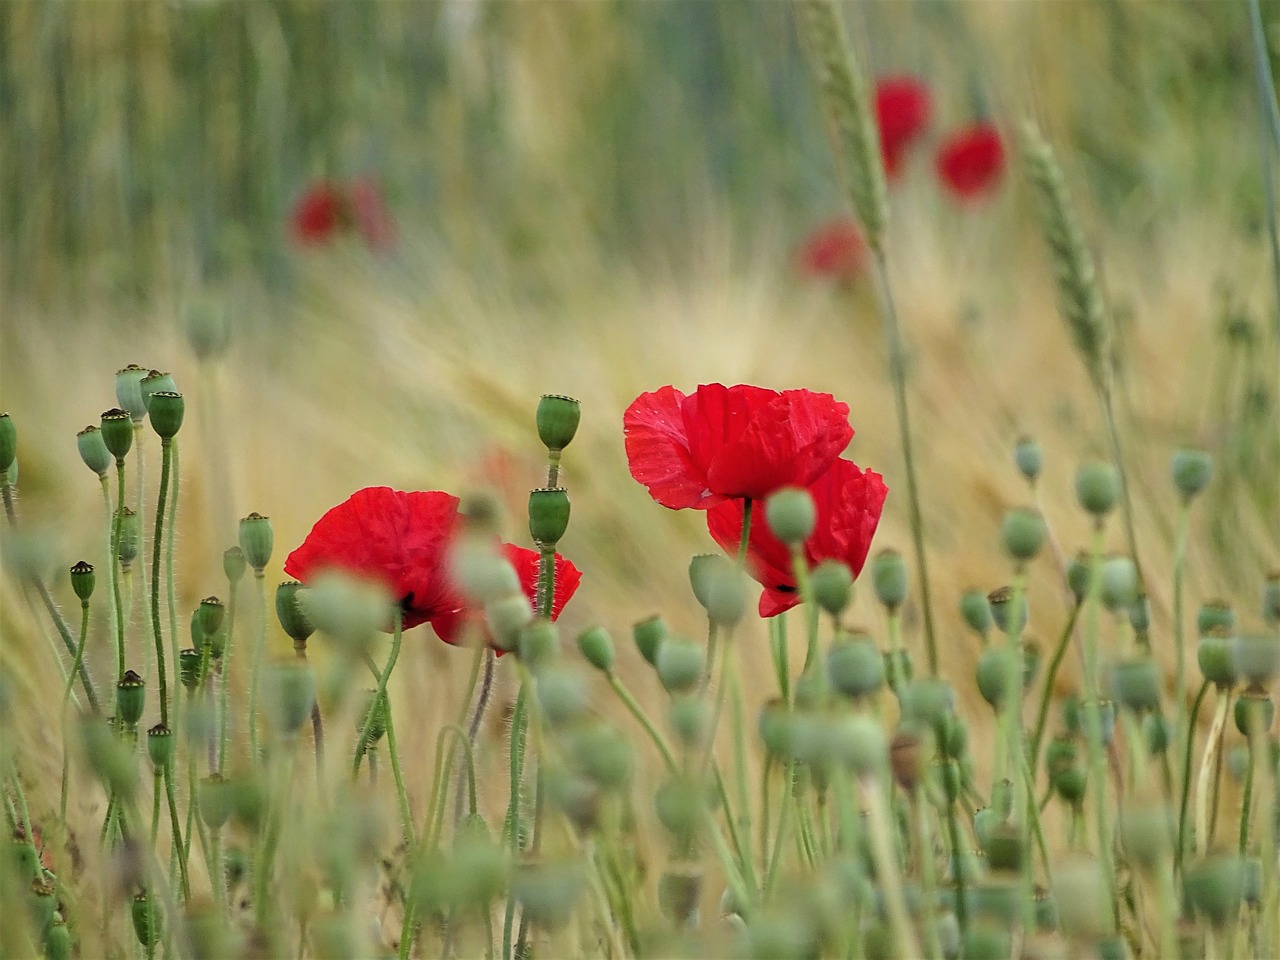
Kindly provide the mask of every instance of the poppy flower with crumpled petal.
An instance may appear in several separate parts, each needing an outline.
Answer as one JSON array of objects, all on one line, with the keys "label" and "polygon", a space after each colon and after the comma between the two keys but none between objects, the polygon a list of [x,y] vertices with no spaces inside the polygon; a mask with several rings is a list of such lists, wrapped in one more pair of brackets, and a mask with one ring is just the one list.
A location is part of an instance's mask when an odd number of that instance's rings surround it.
[{"label": "poppy flower with crumpled petal", "polygon": [[900,175],[908,147],[921,137],[928,125],[931,109],[929,91],[921,81],[910,75],[885,76],[876,81],[875,106],[883,160],[887,176],[892,179]]},{"label": "poppy flower with crumpled petal", "polygon": [[624,412],[625,447],[631,474],[657,502],[671,509],[707,509],[729,499],[763,499],[783,486],[806,486],[828,469],[854,435],[848,420],[849,407],[831,396],[802,389],[781,392],[749,385],[726,386],[717,383],[700,386],[688,397],[670,385],[641,395]]},{"label": "poppy flower with crumpled petal", "polygon": [[953,134],[941,145],[936,162],[937,172],[945,187],[959,200],[970,200],[982,197],[995,188],[1005,168],[1005,154],[1002,140],[997,129],[989,123],[978,123]]},{"label": "poppy flower with crumpled petal", "polygon": [[857,278],[867,268],[869,257],[869,248],[856,223],[848,219],[831,221],[812,232],[800,249],[798,260],[799,268],[808,276],[848,282]]},{"label": "poppy flower with crumpled petal", "polygon": [[[881,475],[841,457],[831,468],[808,487],[816,506],[816,523],[814,531],[805,543],[805,558],[810,567],[828,559],[845,563],[855,577],[862,571],[888,492]],[[789,549],[769,531],[758,512],[748,535],[747,570],[764,588],[758,606],[760,617],[773,617],[800,603]],[[715,506],[707,512],[708,529],[713,539],[730,555],[737,554],[743,526],[743,504],[731,500]]]}]

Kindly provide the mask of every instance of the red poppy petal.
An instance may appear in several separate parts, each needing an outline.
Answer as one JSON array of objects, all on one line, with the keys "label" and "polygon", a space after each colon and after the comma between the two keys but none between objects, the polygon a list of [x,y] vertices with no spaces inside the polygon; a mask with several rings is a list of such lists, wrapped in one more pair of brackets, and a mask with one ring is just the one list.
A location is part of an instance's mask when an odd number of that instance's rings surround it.
[{"label": "red poppy petal", "polygon": [[811,565],[830,559],[846,563],[855,577],[862,571],[887,495],[887,489],[882,476],[868,469],[864,470],[848,460],[839,459],[830,470],[809,487],[817,508],[819,523],[812,537],[806,543],[806,554]]},{"label": "red poppy petal", "polygon": [[[753,520],[748,542],[746,565],[747,572],[758,582],[770,588],[795,586],[789,549],[769,532],[765,524],[762,509],[753,508]],[[743,501],[730,501],[719,505],[707,512],[708,531],[717,544],[731,557],[736,557],[739,551],[743,521]]]},{"label": "red poppy petal", "polygon": [[[503,549],[506,557],[515,570],[523,591],[532,604],[536,602],[537,584],[539,568],[539,556],[538,552],[504,542]],[[555,594],[552,605],[551,620],[556,620],[579,586],[583,575],[573,563],[557,553],[555,560]]]},{"label": "red poppy petal", "polygon": [[800,595],[794,591],[784,591],[767,588],[762,592],[758,605],[758,615],[762,618],[768,618],[776,616],[789,610],[798,605],[801,601]]},{"label": "red poppy petal", "polygon": [[682,407],[685,396],[673,387],[668,386],[641,395],[627,408],[623,419],[628,465],[633,478],[646,487],[655,501],[671,509],[703,508],[721,499],[712,496],[706,485],[705,465],[700,467],[694,462]]}]

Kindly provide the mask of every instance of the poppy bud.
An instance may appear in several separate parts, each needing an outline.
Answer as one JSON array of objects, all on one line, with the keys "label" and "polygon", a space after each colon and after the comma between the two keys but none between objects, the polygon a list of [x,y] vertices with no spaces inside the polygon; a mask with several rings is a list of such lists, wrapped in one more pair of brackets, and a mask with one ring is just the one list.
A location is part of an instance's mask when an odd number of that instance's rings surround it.
[{"label": "poppy bud", "polygon": [[520,632],[516,649],[520,659],[535,669],[550,663],[559,654],[559,637],[558,630],[552,622],[541,617],[532,621]]},{"label": "poppy bud", "polygon": [[128,413],[118,408],[114,408],[101,414],[100,434],[109,453],[118,461],[122,461],[130,450],[134,437],[132,423]]},{"label": "poppy bud", "polygon": [[553,546],[561,540],[567,529],[570,515],[570,504],[567,490],[561,487],[536,489],[530,492],[528,506],[530,533],[535,543]]},{"label": "poppy bud", "polygon": [[115,391],[119,407],[128,413],[133,423],[139,423],[146,418],[147,410],[141,391],[141,382],[148,374],[148,370],[135,364],[130,364],[116,372]]},{"label": "poppy bud", "polygon": [[126,506],[122,508],[120,519],[120,537],[118,545],[117,557],[123,568],[128,570],[138,555],[141,543],[141,518],[130,508]]},{"label": "poppy bud", "polygon": [[295,649],[304,649],[307,641],[315,629],[298,602],[298,593],[304,587],[299,581],[285,581],[278,585],[275,598],[275,606],[278,619],[285,633],[293,640]]},{"label": "poppy bud", "polygon": [[1251,738],[1254,733],[1264,737],[1271,728],[1275,714],[1275,706],[1270,696],[1263,690],[1251,688],[1242,693],[1234,705],[1233,715],[1236,728],[1244,737]]},{"label": "poppy bud", "polygon": [[538,702],[547,721],[554,728],[561,728],[580,719],[585,714],[588,703],[588,692],[580,674],[568,666],[551,666],[538,671],[536,681]]},{"label": "poppy bud", "polygon": [[1069,587],[1077,604],[1082,603],[1088,594],[1092,575],[1092,558],[1089,554],[1082,551],[1069,561],[1067,569],[1067,578]]},{"label": "poppy bud", "polygon": [[1169,809],[1164,806],[1140,808],[1123,807],[1119,816],[1119,840],[1129,862],[1149,874],[1160,866],[1171,853],[1171,844],[1174,831],[1174,820]]},{"label": "poppy bud", "polygon": [[1043,455],[1041,445],[1031,437],[1023,436],[1017,442],[1014,449],[1014,458],[1017,468],[1028,482],[1034,484],[1041,473],[1043,465]]},{"label": "poppy bud", "polygon": [[771,756],[786,759],[793,755],[795,734],[794,713],[780,700],[776,699],[767,703],[762,707],[757,720],[758,731],[766,750]]},{"label": "poppy bud", "polygon": [[247,565],[242,549],[237,545],[224,550],[223,563],[224,574],[233,588],[243,578]]},{"label": "poppy bud", "polygon": [[1232,640],[1227,628],[1222,626],[1214,626],[1200,637],[1197,647],[1197,663],[1204,678],[1220,689],[1228,689],[1234,685],[1237,679],[1232,653]]},{"label": "poppy bud", "polygon": [[1112,918],[1108,900],[1108,882],[1098,861],[1080,858],[1059,864],[1053,875],[1053,898],[1058,907],[1060,925],[1064,934],[1071,939],[1083,941],[1095,940],[1109,933],[1112,928]]},{"label": "poppy bud", "polygon": [[765,518],[769,529],[780,541],[794,548],[801,546],[812,533],[816,523],[816,508],[812,496],[807,490],[796,487],[787,487],[779,490],[767,498],[765,505]]},{"label": "poppy bud", "polygon": [[985,639],[993,624],[991,609],[986,594],[979,590],[973,589],[965,592],[961,599],[960,607],[963,618],[968,626]]},{"label": "poppy bud", "polygon": [[977,686],[984,700],[994,709],[999,709],[1004,702],[1010,685],[1010,673],[1015,670],[1021,675],[1021,670],[1012,662],[1018,654],[1008,646],[989,647],[980,655],[976,667]]},{"label": "poppy bud", "polygon": [[379,697],[376,690],[371,689],[363,691],[362,707],[356,713],[356,730],[357,734],[361,733],[367,720],[372,716],[369,726],[369,733],[366,745],[366,750],[373,747],[386,734],[387,724],[387,717],[389,705],[385,694]]},{"label": "poppy bud", "polygon": [[267,666],[262,675],[265,713],[268,721],[281,738],[291,738],[310,718],[316,695],[316,683],[311,667],[306,661],[292,659]]},{"label": "poppy bud", "polygon": [[93,566],[87,562],[82,560],[73,565],[70,569],[70,579],[72,588],[77,597],[83,603],[88,603],[94,590],[96,579]]},{"label": "poppy bud", "polygon": [[179,675],[181,684],[189,691],[193,691],[199,686],[202,657],[200,650],[192,647],[179,651]]},{"label": "poppy bud", "polygon": [[100,428],[95,425],[89,425],[77,434],[77,448],[83,462],[95,473],[100,477],[105,476],[110,466],[112,459],[111,455],[106,446]]},{"label": "poppy bud", "polygon": [[594,626],[582,632],[577,639],[578,648],[586,660],[596,669],[606,673],[612,670],[615,660],[615,648],[611,637],[604,629],[598,626]]},{"label": "poppy bud", "polygon": [[269,518],[254,512],[239,521],[239,544],[245,561],[257,575],[261,574],[270,560],[274,542],[273,529]]},{"label": "poppy bud", "polygon": [[719,626],[732,626],[742,619],[746,608],[746,586],[734,563],[722,555],[697,555],[690,561],[689,576],[695,597],[706,612],[710,623]]},{"label": "poppy bud", "polygon": [[820,607],[829,614],[838,617],[848,606],[852,598],[853,575],[847,564],[834,560],[824,560],[811,571],[810,579],[814,597]]},{"label": "poppy bud", "polygon": [[1173,739],[1174,732],[1173,723],[1160,713],[1150,712],[1143,717],[1142,728],[1143,738],[1150,756],[1160,756],[1167,751]]},{"label": "poppy bud", "polygon": [[577,731],[571,741],[572,756],[585,775],[600,788],[608,790],[620,790],[630,781],[634,768],[634,754],[629,740],[616,729],[604,723],[590,724]]},{"label": "poppy bud", "polygon": [[1110,695],[1121,705],[1135,712],[1155,711],[1159,708],[1161,680],[1160,670],[1155,662],[1146,656],[1113,664],[1110,673]]},{"label": "poppy bud", "polygon": [[1200,606],[1197,615],[1197,629],[1202,634],[1207,634],[1216,627],[1220,627],[1228,631],[1233,631],[1235,627],[1235,617],[1233,609],[1226,601],[1218,599],[1207,601]]},{"label": "poppy bud", "polygon": [[1011,587],[1005,586],[993,590],[987,597],[989,608],[996,626],[1000,632],[1018,635],[1024,630],[1029,619],[1029,599],[1025,591],[1019,595],[1017,604],[1018,614],[1018,626],[1011,630],[1010,619],[1013,608],[1014,591]]},{"label": "poppy bud", "polygon": [[1201,861],[1188,867],[1184,876],[1184,891],[1196,913],[1206,918],[1215,929],[1222,930],[1237,919],[1244,892],[1244,860],[1236,854],[1220,854]]},{"label": "poppy bud", "polygon": [[1037,511],[1019,507],[1006,513],[1002,526],[1002,539],[1005,550],[1015,561],[1022,563],[1033,559],[1042,548],[1046,535],[1046,529],[1043,519]]},{"label": "poppy bud", "polygon": [[182,427],[185,409],[184,396],[180,393],[169,391],[160,391],[151,395],[148,408],[151,424],[156,433],[164,440],[172,439]]},{"label": "poppy bud", "polygon": [[1112,464],[1104,462],[1093,462],[1084,465],[1077,471],[1075,482],[1077,499],[1081,507],[1099,520],[1105,517],[1115,506],[1120,494],[1120,479],[1119,472]]},{"label": "poppy bud", "polygon": [[17,436],[16,425],[8,412],[0,414],[0,473],[7,472],[16,459],[17,447]]},{"label": "poppy bud", "polygon": [[658,651],[663,643],[670,635],[670,631],[660,615],[656,615],[638,622],[633,627],[633,638],[639,651],[644,659],[652,666],[656,667]]},{"label": "poppy bud", "polygon": [[540,439],[549,452],[556,453],[567,447],[574,437],[579,426],[581,415],[580,402],[574,398],[558,395],[543,395],[540,399],[535,416],[536,426]]},{"label": "poppy bud", "polygon": [[669,640],[661,644],[657,653],[655,665],[660,682],[668,693],[686,693],[698,687],[704,678],[706,669],[706,655],[704,649],[698,645],[684,640]]},{"label": "poppy bud", "polygon": [[1206,487],[1211,478],[1212,470],[1212,458],[1206,451],[1183,449],[1175,452],[1171,461],[1171,474],[1173,483],[1187,503]]},{"label": "poppy bud", "polygon": [[902,687],[901,697],[902,717],[907,720],[914,720],[930,729],[936,728],[947,716],[954,711],[955,699],[954,691],[948,682],[937,678],[924,678],[910,682]]},{"label": "poppy bud", "polygon": [[885,663],[879,648],[869,636],[844,634],[832,645],[827,655],[827,672],[832,688],[846,697],[857,698],[875,695],[885,684]]},{"label": "poppy bud", "polygon": [[895,612],[905,600],[908,587],[906,563],[900,553],[891,549],[880,550],[872,562],[872,579],[874,591],[878,601],[891,612]]},{"label": "poppy bud", "polygon": [[1243,681],[1251,685],[1266,686],[1275,678],[1280,669],[1280,637],[1274,636],[1246,634],[1233,637],[1230,642],[1230,654],[1233,671]]},{"label": "poppy bud", "polygon": [[143,679],[134,670],[126,670],[116,685],[116,702],[117,716],[121,724],[127,727],[135,727],[142,715],[145,704],[145,685]]},{"label": "poppy bud", "polygon": [[134,897],[131,904],[131,914],[135,933],[139,943],[149,949],[159,942],[162,932],[162,924],[159,904],[153,903],[148,892],[144,890]]},{"label": "poppy bud", "polygon": [[695,926],[703,884],[703,872],[697,865],[690,864],[666,870],[659,879],[658,888],[658,900],[661,911],[674,926],[682,928]]},{"label": "poppy bud", "polygon": [[515,651],[520,642],[521,632],[534,620],[534,612],[528,598],[522,593],[516,593],[488,603],[485,608],[485,614],[493,645],[499,650]]},{"label": "poppy bud", "polygon": [[671,725],[682,745],[688,748],[696,748],[704,744],[707,735],[710,731],[712,716],[712,708],[705,699],[694,696],[673,698],[669,708],[669,716]]},{"label": "poppy bud", "polygon": [[172,762],[174,751],[174,739],[171,731],[165,724],[157,724],[147,730],[147,747],[149,759],[157,771],[163,770]]},{"label": "poppy bud", "polygon": [[1105,607],[1112,612],[1129,608],[1137,598],[1138,582],[1136,567],[1132,559],[1126,556],[1111,556],[1103,561],[1100,574],[1100,597]]},{"label": "poppy bud", "polygon": [[140,384],[141,396],[149,414],[154,395],[161,392],[168,392],[177,393],[177,385],[170,373],[151,370],[142,380]]}]

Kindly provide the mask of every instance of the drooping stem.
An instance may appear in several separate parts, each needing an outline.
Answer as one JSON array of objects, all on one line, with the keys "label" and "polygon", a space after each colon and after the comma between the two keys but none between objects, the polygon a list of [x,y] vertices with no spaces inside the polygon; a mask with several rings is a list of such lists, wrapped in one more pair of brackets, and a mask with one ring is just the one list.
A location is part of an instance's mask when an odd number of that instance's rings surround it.
[{"label": "drooping stem", "polygon": [[678,769],[673,753],[663,737],[620,679],[614,672],[610,671],[607,675],[609,684],[627,709],[641,725],[658,750],[669,772],[675,774]]},{"label": "drooping stem", "polygon": [[170,480],[171,462],[171,440],[165,437],[162,441],[162,458],[161,475],[154,526],[150,604],[152,631],[154,636],[158,679],[161,723],[169,726],[169,706],[166,661],[160,614],[160,572],[166,502]]}]

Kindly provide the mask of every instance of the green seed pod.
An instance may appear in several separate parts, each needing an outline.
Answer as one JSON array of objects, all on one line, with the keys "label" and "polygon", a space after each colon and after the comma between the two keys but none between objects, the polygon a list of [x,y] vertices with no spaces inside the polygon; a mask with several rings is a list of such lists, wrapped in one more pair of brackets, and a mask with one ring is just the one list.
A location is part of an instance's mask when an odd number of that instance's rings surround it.
[{"label": "green seed pod", "polygon": [[1143,739],[1151,756],[1160,756],[1168,750],[1174,735],[1174,728],[1173,723],[1161,714],[1152,712],[1145,715],[1142,720],[1142,731]]},{"label": "green seed pod", "polygon": [[658,790],[655,796],[655,810],[662,825],[672,834],[678,845],[690,843],[701,830],[709,805],[709,795],[706,788],[687,778],[667,780]]},{"label": "green seed pod", "polygon": [[872,561],[872,583],[877,600],[891,612],[896,611],[905,600],[908,588],[907,568],[904,558],[896,550],[886,549],[879,552]]},{"label": "green seed pod", "polygon": [[967,749],[969,735],[968,730],[962,719],[958,715],[953,713],[944,718],[943,722],[934,731],[937,742],[937,746],[942,755],[947,758],[958,760],[964,757]]},{"label": "green seed pod", "polygon": [[1092,557],[1083,551],[1078,553],[1068,564],[1067,575],[1069,587],[1077,604],[1082,603],[1088,594],[1092,575]]},{"label": "green seed pod", "polygon": [[1017,562],[1024,563],[1034,558],[1042,548],[1047,535],[1045,523],[1038,511],[1026,508],[1017,508],[1006,513],[1002,525],[1002,540],[1005,551]]},{"label": "green seed pod", "polygon": [[1017,440],[1014,450],[1014,460],[1019,471],[1029,483],[1034,484],[1042,472],[1043,464],[1043,454],[1040,444],[1031,437],[1023,436]]},{"label": "green seed pod", "polygon": [[703,681],[706,671],[706,653],[702,646],[686,641],[672,639],[660,645],[655,664],[659,680],[668,693],[687,693],[697,688]]},{"label": "green seed pod", "polygon": [[1264,738],[1272,726],[1275,715],[1275,705],[1268,693],[1264,690],[1252,688],[1243,692],[1235,703],[1233,712],[1236,729],[1248,739],[1254,733]]},{"label": "green seed pod", "polygon": [[1217,930],[1223,930],[1237,918],[1243,897],[1244,869],[1242,858],[1235,854],[1219,854],[1200,861],[1187,867],[1184,877],[1184,890],[1196,914],[1203,917]]},{"label": "green seed pod", "polygon": [[1080,858],[1068,860],[1056,866],[1053,876],[1052,893],[1058,908],[1060,925],[1064,934],[1072,940],[1085,941],[1097,940],[1111,932],[1113,924],[1108,898],[1108,882],[1098,861]]},{"label": "green seed pod", "polygon": [[842,634],[832,646],[827,655],[827,675],[832,688],[846,697],[857,698],[872,696],[883,688],[885,681],[885,661],[875,642],[867,635]]},{"label": "green seed pod", "polygon": [[658,652],[662,644],[670,635],[669,629],[660,615],[655,615],[635,624],[633,628],[633,637],[637,647],[643,658],[652,666],[656,666]]},{"label": "green seed pod", "polygon": [[757,720],[758,731],[767,752],[774,757],[788,760],[795,752],[795,728],[794,715],[781,700],[776,699],[767,703],[762,707]]},{"label": "green seed pod", "polygon": [[73,565],[70,569],[70,580],[73,591],[82,603],[88,603],[94,591],[96,580],[93,566],[87,562],[82,560]]},{"label": "green seed pod", "polygon": [[185,411],[185,402],[182,394],[170,391],[160,391],[151,395],[148,410],[152,427],[162,440],[169,440],[176,436],[182,425]]},{"label": "green seed pod", "polygon": [[1225,752],[1225,764],[1228,774],[1235,783],[1242,783],[1246,777],[1250,755],[1249,743],[1237,743]]},{"label": "green seed pod", "polygon": [[467,913],[483,911],[505,891],[510,875],[511,863],[509,854],[483,833],[460,830],[461,839],[455,841],[450,876],[454,888],[453,895],[455,909]]},{"label": "green seed pod", "polygon": [[882,775],[889,758],[889,749],[883,728],[875,719],[862,714],[842,714],[829,724],[832,734],[830,747],[833,757],[859,777],[865,776],[872,777]]},{"label": "green seed pod", "polygon": [[1171,855],[1175,821],[1169,808],[1163,805],[1152,807],[1126,807],[1120,811],[1118,834],[1121,846],[1130,864],[1136,867],[1149,876],[1162,867]]},{"label": "green seed pod", "polygon": [[1270,684],[1280,671],[1280,636],[1247,634],[1235,636],[1230,642],[1230,655],[1234,673],[1244,682],[1251,685],[1266,686]]},{"label": "green seed pod", "polygon": [[471,535],[463,535],[449,553],[449,564],[453,579],[466,597],[479,604],[487,604],[509,596],[521,593],[519,578],[511,564],[500,551],[494,539],[487,534]]},{"label": "green seed pod", "polygon": [[535,421],[540,440],[551,453],[562,451],[573,440],[579,425],[581,416],[581,406],[578,400],[570,397],[557,395],[543,395],[540,399],[536,412]]},{"label": "green seed pod", "polygon": [[577,645],[584,658],[596,669],[606,673],[612,670],[615,660],[615,649],[612,639],[606,630],[598,626],[594,626],[582,632],[577,639]]},{"label": "green seed pod", "polygon": [[140,387],[142,398],[149,414],[155,394],[162,392],[178,393],[176,380],[169,373],[156,370],[152,370],[141,380]]},{"label": "green seed pod", "polygon": [[6,845],[6,861],[0,865],[0,870],[10,871],[10,875],[17,881],[28,882],[38,879],[42,871],[39,856],[32,843],[28,841],[25,830],[19,828],[14,831]]},{"label": "green seed pod", "polygon": [[1011,954],[1012,945],[1010,928],[991,922],[983,922],[970,927],[963,936],[960,954],[967,960],[1006,960]]},{"label": "green seed pod", "polygon": [[296,648],[305,646],[315,629],[298,601],[298,592],[304,588],[299,581],[285,581],[278,585],[275,596],[275,608],[280,625],[293,642]]},{"label": "green seed pod", "polygon": [[1262,866],[1262,861],[1254,857],[1245,857],[1243,861],[1242,894],[1242,901],[1247,907],[1256,908],[1260,903],[1263,883]]},{"label": "green seed pod", "polygon": [[961,599],[960,608],[963,618],[968,626],[982,637],[986,637],[993,625],[993,619],[990,606],[986,594],[979,590],[972,589],[965,592]]},{"label": "green seed pod", "polygon": [[536,687],[538,702],[547,721],[554,728],[562,728],[582,718],[586,712],[589,700],[588,691],[581,675],[571,667],[554,665],[540,669],[536,676]]},{"label": "green seed pod", "polygon": [[1274,571],[1267,576],[1264,584],[1262,598],[1262,615],[1265,622],[1273,628],[1280,626],[1280,571]]},{"label": "green seed pod", "polygon": [[132,562],[137,558],[141,544],[141,517],[130,508],[126,506],[122,511],[120,517],[120,536],[117,554],[118,559],[122,566],[126,570],[130,569]]},{"label": "green seed pod", "polygon": [[705,699],[695,696],[681,696],[673,699],[669,706],[669,717],[671,726],[682,746],[688,749],[695,749],[705,744],[706,738],[710,731],[713,714],[712,707]]},{"label": "green seed pod", "polygon": [[801,547],[812,533],[816,524],[816,506],[808,490],[796,487],[787,487],[779,490],[768,497],[765,503],[765,517],[769,530],[782,542],[793,548]]},{"label": "green seed pod", "polygon": [[1015,595],[1012,587],[1004,586],[991,591],[986,598],[995,624],[1000,633],[1019,635],[1025,628],[1029,619],[1029,598],[1024,591],[1017,596],[1016,607],[1019,615],[1016,629],[1011,629],[1011,615],[1014,608]]},{"label": "green seed pod", "polygon": [[316,683],[312,669],[307,662],[295,658],[268,665],[262,675],[262,682],[264,711],[268,722],[278,737],[292,738],[310,718],[313,706],[316,701]]},{"label": "green seed pod", "polygon": [[100,428],[95,425],[89,425],[77,434],[77,448],[83,462],[95,473],[100,477],[104,477],[110,468],[112,457],[105,444]]},{"label": "green seed pod", "polygon": [[1018,655],[1015,650],[1007,646],[986,648],[977,661],[976,672],[977,686],[984,700],[994,709],[998,710],[1004,702],[1010,688],[1011,674],[1022,675],[1021,665],[1014,662]]},{"label": "green seed pod", "polygon": [[1045,768],[1051,774],[1056,770],[1064,767],[1073,766],[1079,761],[1079,745],[1073,734],[1056,736],[1047,743],[1045,754]]},{"label": "green seed pod", "polygon": [[522,593],[516,593],[488,603],[485,608],[486,621],[488,625],[493,645],[498,649],[509,652],[518,649],[522,632],[534,622],[534,611],[527,597]]},{"label": "green seed pod", "polygon": [[179,651],[179,675],[180,681],[184,688],[193,692],[198,688],[201,680],[201,671],[202,655],[201,651],[195,648],[188,648]]},{"label": "green seed pod", "polygon": [[1197,615],[1197,629],[1200,634],[1207,634],[1216,627],[1221,628],[1230,634],[1235,628],[1235,617],[1234,612],[1230,605],[1225,601],[1218,599],[1205,602],[1199,609]]},{"label": "green seed pod", "polygon": [[8,412],[0,413],[0,474],[6,473],[16,460],[17,448],[17,436],[16,425]]},{"label": "green seed pod", "polygon": [[1171,461],[1170,471],[1173,483],[1186,502],[1190,501],[1208,485],[1212,474],[1212,458],[1208,453],[1198,450],[1182,449],[1175,452]]},{"label": "green seed pod", "polygon": [[517,645],[517,653],[521,660],[535,670],[547,665],[558,657],[560,644],[558,630],[552,622],[543,618],[538,618],[529,623],[520,633]]},{"label": "green seed pod", "polygon": [[598,826],[600,813],[600,791],[590,780],[562,767],[547,764],[540,769],[539,774],[546,796],[553,806],[559,809],[580,833],[588,834]]},{"label": "green seed pod", "polygon": [[811,571],[810,580],[815,600],[824,611],[833,616],[840,616],[852,600],[853,575],[847,564],[834,560],[824,560]]},{"label": "green seed pod", "polygon": [[570,743],[572,757],[583,774],[602,790],[615,791],[625,788],[632,779],[635,765],[634,753],[630,741],[616,728],[602,722],[585,725],[573,733]]},{"label": "green seed pod", "polygon": [[1113,613],[1124,610],[1128,610],[1137,599],[1139,586],[1136,566],[1130,557],[1124,556],[1110,556],[1103,561],[1100,573],[1100,597],[1107,610]]},{"label": "green seed pod", "polygon": [[530,492],[528,504],[529,526],[530,533],[535,543],[553,546],[561,540],[566,532],[570,514],[570,503],[567,490],[560,487],[535,489]]},{"label": "green seed pod", "polygon": [[226,610],[221,600],[215,596],[210,596],[201,600],[195,612],[195,616],[203,636],[207,639],[218,632],[224,621]]},{"label": "green seed pod", "polygon": [[117,716],[121,724],[127,727],[134,727],[139,721],[145,708],[145,685],[143,679],[134,670],[126,670],[117,683],[116,688],[116,704]]},{"label": "green seed pod", "polygon": [[1140,657],[1135,659],[1112,664],[1109,676],[1111,697],[1122,706],[1139,713],[1158,710],[1160,701],[1161,675],[1158,665],[1149,657]]},{"label": "green seed pod", "polygon": [[[221,913],[212,902],[206,901],[187,906],[182,927],[181,956],[189,956],[194,960],[218,960],[239,953],[232,945],[231,932]],[[358,956],[358,952],[321,952],[320,943],[328,943],[320,939],[320,929],[326,918],[315,921],[311,928],[315,933],[317,940],[317,956]]]},{"label": "green seed pod", "polygon": [[120,408],[127,412],[134,423],[140,423],[146,418],[147,410],[141,391],[141,382],[148,374],[148,370],[135,364],[130,364],[117,372],[115,384],[116,397]]},{"label": "green seed pod", "polygon": [[134,435],[130,415],[122,409],[114,408],[101,414],[100,435],[109,453],[118,461],[122,461],[127,455],[132,445]]},{"label": "green seed pod", "polygon": [[742,619],[746,609],[746,585],[735,564],[724,555],[697,555],[690,561],[689,572],[690,582],[696,598],[706,612],[710,623],[719,626],[733,626]]},{"label": "green seed pod", "polygon": [[271,558],[274,542],[273,529],[269,517],[254,512],[239,521],[239,544],[245,561],[254,571],[256,575],[261,575]]},{"label": "green seed pod", "polygon": [[566,925],[572,917],[574,907],[586,887],[586,877],[582,864],[576,860],[564,860],[516,865],[511,878],[511,894],[520,905],[526,918],[539,929],[556,930]]},{"label": "green seed pod", "polygon": [[1077,472],[1075,482],[1077,498],[1079,505],[1099,521],[1113,510],[1121,493],[1121,485],[1119,472],[1112,464],[1104,462],[1094,462],[1083,465]]},{"label": "green seed pod", "polygon": [[976,918],[983,922],[1002,924],[1012,927],[1021,915],[1023,903],[1019,885],[1008,877],[1000,876],[986,879],[972,888],[972,911]]},{"label": "green seed pod", "polygon": [[1232,639],[1225,627],[1215,625],[1200,637],[1197,647],[1197,663],[1204,678],[1222,690],[1228,689],[1235,685],[1237,679],[1232,652]]},{"label": "green seed pod", "polygon": [[744,941],[741,948],[741,955],[748,960],[801,960],[819,955],[817,935],[807,917],[796,912],[775,911],[757,915],[746,925]]},{"label": "green seed pod", "polygon": [[684,864],[667,869],[658,880],[658,902],[663,915],[672,923],[680,928],[696,926],[699,904],[704,880],[702,868],[695,864]]},{"label": "green seed pod", "polygon": [[1130,624],[1138,636],[1146,636],[1150,630],[1151,618],[1151,610],[1149,597],[1144,593],[1138,595],[1134,602],[1129,608],[1128,613]]},{"label": "green seed pod", "polygon": [[186,305],[181,318],[187,341],[197,359],[203,362],[216,360],[225,354],[230,343],[232,331],[231,312],[226,304],[213,296],[203,296],[197,300]]},{"label": "green seed pod", "polygon": [[1018,873],[1022,870],[1026,852],[1026,842],[1019,828],[1008,822],[1003,822],[995,826],[990,833],[984,851],[991,869],[998,872]]},{"label": "green seed pod", "polygon": [[1124,937],[1117,935],[1110,935],[1099,939],[1094,943],[1093,948],[1098,960],[1128,960],[1130,955],[1127,943]]},{"label": "green seed pod", "polygon": [[51,923],[55,914],[58,901],[56,886],[47,874],[31,882],[29,899],[27,903],[32,929],[40,934]]},{"label": "green seed pod", "polygon": [[243,577],[246,571],[247,563],[243,551],[239,545],[228,548],[223,555],[223,564],[224,574],[233,588]]},{"label": "green seed pod", "polygon": [[73,940],[67,924],[60,914],[55,914],[49,924],[45,927],[43,937],[43,947],[45,960],[71,960],[73,953]]},{"label": "green seed pod", "polygon": [[163,724],[157,724],[147,730],[147,747],[149,759],[157,771],[162,770],[169,766],[172,762],[174,754],[174,738],[169,728]]},{"label": "green seed pod", "polygon": [[236,785],[216,772],[202,779],[199,786],[199,812],[206,825],[215,832],[227,823],[235,806]]},{"label": "green seed pod", "polygon": [[386,695],[379,697],[376,689],[368,689],[362,692],[362,704],[356,715],[356,732],[358,736],[363,731],[365,722],[372,715],[372,720],[369,726],[369,735],[366,744],[366,751],[373,748],[382,738],[386,734],[389,705]]},{"label": "green seed pod", "polygon": [[995,829],[1005,822],[1004,818],[996,811],[988,807],[984,807],[975,811],[973,819],[974,833],[979,847],[985,854]]},{"label": "green seed pod", "polygon": [[131,913],[135,935],[142,946],[149,948],[154,947],[161,938],[163,928],[160,904],[153,901],[145,890],[134,897],[131,904]]}]

